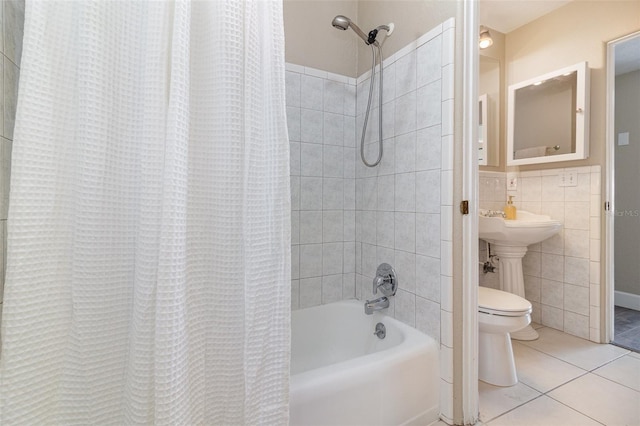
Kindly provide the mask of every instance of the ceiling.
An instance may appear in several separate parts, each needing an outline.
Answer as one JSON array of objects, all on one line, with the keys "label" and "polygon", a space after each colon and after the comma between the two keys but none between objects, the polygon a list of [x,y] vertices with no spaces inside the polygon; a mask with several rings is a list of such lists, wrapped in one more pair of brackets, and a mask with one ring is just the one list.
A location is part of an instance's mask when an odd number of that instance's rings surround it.
[{"label": "ceiling", "polygon": [[479,0],[479,17],[480,24],[489,27],[505,34],[510,32],[566,4],[572,0]]}]

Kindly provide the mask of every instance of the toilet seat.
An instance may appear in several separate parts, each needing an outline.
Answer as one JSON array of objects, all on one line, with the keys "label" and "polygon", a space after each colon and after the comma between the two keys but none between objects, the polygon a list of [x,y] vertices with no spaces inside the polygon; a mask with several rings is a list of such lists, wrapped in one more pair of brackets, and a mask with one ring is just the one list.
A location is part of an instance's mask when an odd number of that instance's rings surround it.
[{"label": "toilet seat", "polygon": [[492,315],[515,317],[527,315],[531,313],[532,309],[531,303],[525,299],[512,293],[485,287],[479,287],[478,298],[478,306],[479,312]]}]

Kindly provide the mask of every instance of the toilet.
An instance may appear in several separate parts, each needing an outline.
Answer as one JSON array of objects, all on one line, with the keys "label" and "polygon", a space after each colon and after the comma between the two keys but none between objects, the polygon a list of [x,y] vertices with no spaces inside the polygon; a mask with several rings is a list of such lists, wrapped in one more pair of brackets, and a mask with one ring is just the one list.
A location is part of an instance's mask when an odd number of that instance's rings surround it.
[{"label": "toilet", "polygon": [[478,302],[479,308],[479,379],[490,384],[500,386],[513,386],[518,382],[510,334],[523,328],[530,324],[532,307],[531,303],[525,299],[512,293],[485,287],[479,287]]}]

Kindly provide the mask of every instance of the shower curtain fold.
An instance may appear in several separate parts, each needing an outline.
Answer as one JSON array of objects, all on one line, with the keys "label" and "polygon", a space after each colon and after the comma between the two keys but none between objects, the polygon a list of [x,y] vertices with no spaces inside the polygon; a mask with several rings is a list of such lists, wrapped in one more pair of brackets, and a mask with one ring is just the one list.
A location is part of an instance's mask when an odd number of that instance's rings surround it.
[{"label": "shower curtain fold", "polygon": [[281,3],[271,1],[67,2],[27,1],[21,77],[12,162],[7,261],[0,362],[0,424],[286,424],[288,420],[290,281],[290,222],[288,152],[284,92],[284,41]]}]

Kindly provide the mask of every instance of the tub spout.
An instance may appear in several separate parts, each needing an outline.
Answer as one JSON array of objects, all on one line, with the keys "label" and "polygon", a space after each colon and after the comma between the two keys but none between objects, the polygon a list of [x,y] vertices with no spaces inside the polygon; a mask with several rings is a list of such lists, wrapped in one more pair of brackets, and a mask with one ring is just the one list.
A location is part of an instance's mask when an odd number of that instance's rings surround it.
[{"label": "tub spout", "polygon": [[372,300],[367,300],[364,305],[365,310],[365,314],[369,315],[373,314],[373,312],[388,308],[390,303],[388,297],[382,297]]}]

